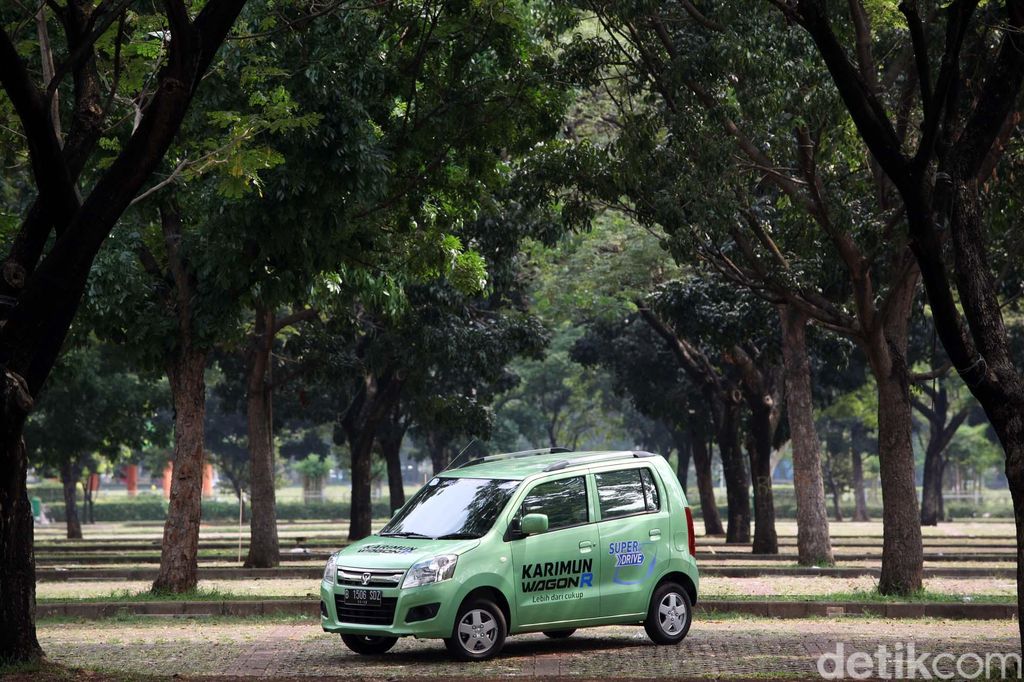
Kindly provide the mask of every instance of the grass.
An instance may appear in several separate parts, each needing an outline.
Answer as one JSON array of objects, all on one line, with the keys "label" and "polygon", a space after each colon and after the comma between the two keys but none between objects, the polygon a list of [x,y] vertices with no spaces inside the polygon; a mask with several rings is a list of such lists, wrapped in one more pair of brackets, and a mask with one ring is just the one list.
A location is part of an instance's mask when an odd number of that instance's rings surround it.
[{"label": "grass", "polygon": [[[167,622],[150,616],[120,612],[110,617],[98,620],[77,617],[55,616],[36,619],[40,627],[51,627],[63,625],[86,625],[91,629],[116,629],[126,626],[149,625],[164,627]],[[280,624],[319,623],[318,617],[304,615],[274,614],[258,616],[223,616],[215,615],[193,616],[183,615],[182,619],[200,618],[204,624],[215,625],[250,625],[272,623]]]},{"label": "grass", "polygon": [[1016,597],[1007,595],[952,595],[921,590],[910,595],[884,595],[876,591],[865,590],[805,595],[794,594],[786,595],[717,595],[706,599],[710,601],[770,601],[803,602],[844,602],[871,603],[944,603],[1016,604]]},{"label": "grass", "polygon": [[154,602],[205,601],[251,601],[256,600],[263,601],[289,599],[300,599],[304,597],[292,596],[268,596],[242,595],[215,589],[198,589],[191,591],[179,593],[162,591],[158,592],[148,591],[132,592],[128,590],[116,590],[108,594],[77,598],[44,598],[38,599],[38,603],[94,603],[117,602]]}]

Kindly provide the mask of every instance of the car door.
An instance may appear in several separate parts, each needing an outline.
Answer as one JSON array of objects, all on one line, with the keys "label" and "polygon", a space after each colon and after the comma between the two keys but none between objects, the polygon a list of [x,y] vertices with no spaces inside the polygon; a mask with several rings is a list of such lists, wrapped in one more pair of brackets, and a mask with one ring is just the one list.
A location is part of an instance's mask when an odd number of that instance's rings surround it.
[{"label": "car door", "polygon": [[669,560],[671,531],[664,491],[659,488],[656,475],[648,466],[593,472],[600,516],[598,525],[601,545],[600,558],[600,615],[605,618],[647,612],[647,595],[660,573],[658,563]]},{"label": "car door", "polygon": [[[599,609],[597,551],[599,536],[591,517],[590,502],[584,475],[576,475],[537,483],[528,491],[513,520],[509,530],[513,561],[516,604],[516,628],[580,620],[597,617]],[[519,535],[518,524],[522,516],[532,513],[547,514],[549,526],[546,532],[525,537]]]}]

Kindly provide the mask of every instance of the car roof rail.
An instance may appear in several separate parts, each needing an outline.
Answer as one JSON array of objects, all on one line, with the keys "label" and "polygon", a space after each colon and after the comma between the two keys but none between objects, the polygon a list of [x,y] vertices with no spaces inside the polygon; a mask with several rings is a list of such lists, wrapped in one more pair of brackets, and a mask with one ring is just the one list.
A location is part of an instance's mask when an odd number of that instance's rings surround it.
[{"label": "car roof rail", "polygon": [[508,453],[501,453],[492,455],[474,456],[467,453],[456,457],[444,471],[456,469],[488,462],[498,461],[544,455],[573,452],[571,449],[563,447],[550,447],[548,448],[533,449]]},{"label": "car roof rail", "polygon": [[658,456],[656,454],[645,451],[616,451],[618,452],[603,453],[592,455],[587,455],[570,459],[561,460],[546,467],[543,471],[546,472],[558,471],[573,466],[622,459],[628,455],[634,458],[645,458]]}]

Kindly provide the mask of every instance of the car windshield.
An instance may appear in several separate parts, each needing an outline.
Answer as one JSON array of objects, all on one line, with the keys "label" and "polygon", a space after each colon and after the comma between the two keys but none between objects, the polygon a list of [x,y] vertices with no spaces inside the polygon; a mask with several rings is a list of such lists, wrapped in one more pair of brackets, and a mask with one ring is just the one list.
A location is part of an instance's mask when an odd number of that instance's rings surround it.
[{"label": "car windshield", "polygon": [[378,534],[383,536],[440,539],[480,538],[490,529],[520,482],[515,480],[472,478],[437,478],[427,482]]}]

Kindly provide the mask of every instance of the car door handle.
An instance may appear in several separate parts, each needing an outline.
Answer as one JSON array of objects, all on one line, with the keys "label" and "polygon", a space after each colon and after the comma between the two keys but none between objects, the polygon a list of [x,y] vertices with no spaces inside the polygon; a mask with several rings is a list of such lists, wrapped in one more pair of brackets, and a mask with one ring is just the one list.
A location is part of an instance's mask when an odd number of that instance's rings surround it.
[{"label": "car door handle", "polygon": [[655,538],[660,537],[661,533],[660,529],[651,529],[649,532],[649,537],[651,538]]},{"label": "car door handle", "polygon": [[579,548],[582,550],[587,550],[591,549],[595,546],[593,542],[589,541],[581,541],[579,544]]}]

